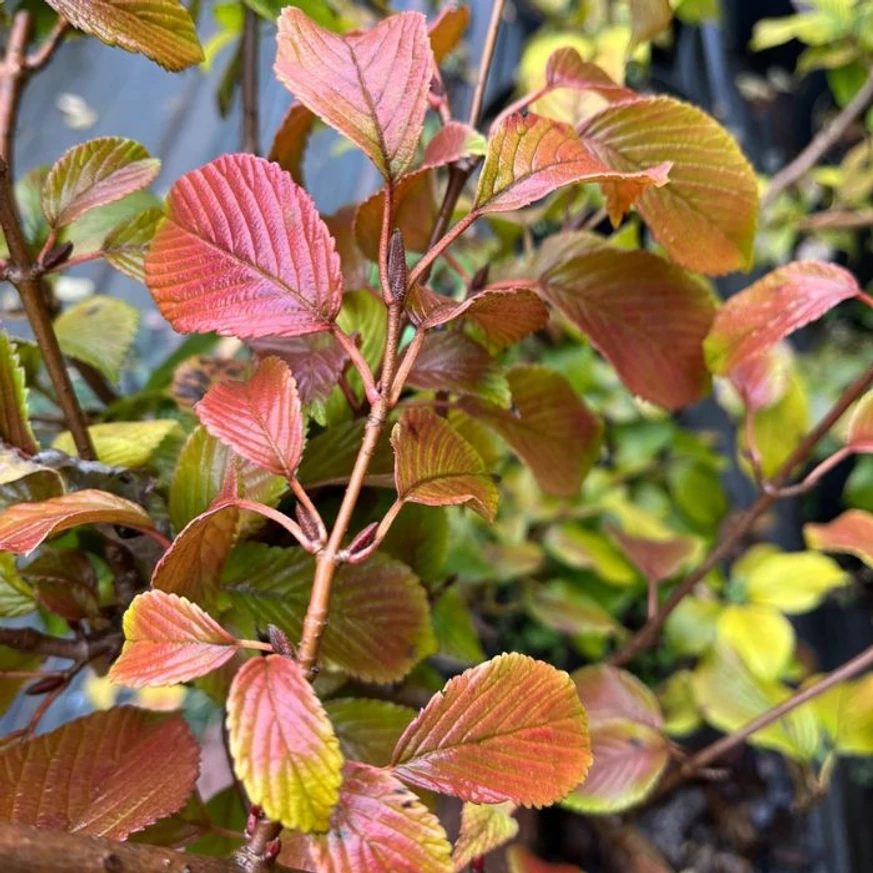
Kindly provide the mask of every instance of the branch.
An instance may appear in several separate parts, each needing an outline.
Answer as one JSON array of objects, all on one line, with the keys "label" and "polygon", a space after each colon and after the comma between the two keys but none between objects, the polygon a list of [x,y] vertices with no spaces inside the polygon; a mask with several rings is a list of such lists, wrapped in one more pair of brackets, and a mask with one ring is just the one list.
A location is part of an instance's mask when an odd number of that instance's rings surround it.
[{"label": "branch", "polygon": [[54,27],[42,45],[27,57],[27,68],[32,72],[38,71],[49,62],[63,41],[70,28],[70,24],[63,16],[59,16]]},{"label": "branch", "polygon": [[474,128],[479,124],[484,103],[485,91],[493,58],[500,26],[503,14],[505,0],[494,0],[480,64],[478,77],[470,111],[469,120],[470,126]]},{"label": "branch", "polygon": [[[0,868],[6,873],[115,873],[240,873],[245,869],[234,860],[184,853],[161,847],[131,842],[122,842],[60,831],[38,830],[33,828],[0,823]],[[293,873],[289,868],[273,867],[279,873]]]},{"label": "branch", "polygon": [[0,646],[5,646],[23,653],[41,655],[47,657],[58,657],[76,661],[88,660],[92,655],[92,643],[85,639],[77,638],[64,638],[49,636],[29,627],[19,628],[0,627]]},{"label": "branch", "polygon": [[774,476],[765,490],[745,512],[699,566],[679,584],[665,603],[622,648],[618,650],[608,659],[611,664],[618,666],[624,665],[636,655],[653,645],[666,621],[679,604],[710,571],[730,555],[752,528],[755,523],[778,500],[780,489],[784,488],[794,470],[806,461],[816,446],[828,433],[849,408],[873,383],[873,365],[849,385],[827,414],[813,430],[809,432]]},{"label": "branch", "polygon": [[241,78],[243,127],[242,146],[243,151],[256,155],[260,154],[260,145],[258,107],[259,35],[259,22],[258,13],[246,5],[242,41],[242,74]]},{"label": "branch", "polygon": [[691,757],[669,778],[664,783],[657,796],[660,796],[725,755],[728,751],[741,744],[755,733],[782,718],[800,706],[817,697],[843,682],[849,680],[869,667],[873,665],[873,645],[863,652],[817,682],[796,694],[749,722],[741,728],[706,747]]},{"label": "branch", "polygon": [[819,132],[800,154],[772,178],[761,200],[762,208],[770,204],[785,190],[800,181],[839,141],[848,129],[873,102],[873,72],[871,72],[864,84],[853,98],[826,127]]}]

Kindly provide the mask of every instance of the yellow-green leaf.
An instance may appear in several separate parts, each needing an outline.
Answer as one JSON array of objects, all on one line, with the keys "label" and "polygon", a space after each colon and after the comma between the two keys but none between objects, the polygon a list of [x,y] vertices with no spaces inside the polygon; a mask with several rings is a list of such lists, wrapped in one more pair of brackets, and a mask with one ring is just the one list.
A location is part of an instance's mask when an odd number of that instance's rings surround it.
[{"label": "yellow-green leaf", "polygon": [[29,454],[34,454],[40,450],[28,420],[27,395],[24,371],[20,364],[16,350],[5,331],[0,331],[0,441],[10,444]]},{"label": "yellow-green leaf", "polygon": [[496,804],[484,804],[466,803],[462,806],[460,831],[452,852],[452,862],[456,873],[464,870],[477,857],[486,855],[513,839],[519,831],[519,824],[513,813],[516,805],[508,802]]},{"label": "yellow-green leaf", "polygon": [[16,617],[29,614],[35,610],[36,603],[33,591],[21,577],[17,569],[14,557],[8,553],[0,553],[0,617]]},{"label": "yellow-green leaf", "polygon": [[[99,461],[110,466],[129,467],[138,467],[147,465],[153,454],[163,440],[180,425],[176,420],[167,419],[136,422],[111,422],[91,426],[89,430]],[[71,455],[75,455],[75,448],[72,436],[69,432],[64,432],[55,439],[52,447]]]},{"label": "yellow-green leaf", "polygon": [[719,638],[730,644],[744,661],[749,670],[761,679],[776,680],[783,674],[794,651],[795,636],[793,627],[781,612],[771,606],[755,604],[733,605],[725,607],[718,620],[717,630]]},{"label": "yellow-green leaf", "polygon": [[750,602],[771,606],[786,613],[794,614],[807,612],[816,607],[830,592],[847,584],[849,579],[846,573],[833,559],[815,552],[798,552],[783,554],[774,554],[763,559],[745,577],[745,591]]}]

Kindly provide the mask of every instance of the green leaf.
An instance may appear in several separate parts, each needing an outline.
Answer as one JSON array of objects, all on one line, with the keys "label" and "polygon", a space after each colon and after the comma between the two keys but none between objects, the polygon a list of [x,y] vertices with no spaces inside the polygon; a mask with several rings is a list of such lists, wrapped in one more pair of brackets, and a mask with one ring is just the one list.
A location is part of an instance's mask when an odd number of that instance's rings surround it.
[{"label": "green leaf", "polygon": [[326,702],[324,706],[340,742],[340,748],[345,758],[378,767],[387,767],[390,763],[393,749],[401,735],[417,714],[414,709],[387,701],[356,698],[342,698]]},{"label": "green leaf", "polygon": [[580,592],[577,586],[564,580],[555,580],[548,583],[536,586],[527,601],[526,607],[531,616],[546,627],[572,637],[585,637],[592,636],[602,638],[624,635],[624,630],[608,611],[596,601]]},{"label": "green leaf", "polygon": [[107,235],[102,245],[105,260],[121,272],[140,282],[145,283],[145,256],[163,213],[162,209],[153,208],[143,211],[138,215],[119,224]]},{"label": "green leaf", "polygon": [[665,626],[665,636],[669,645],[677,654],[695,656],[700,655],[710,648],[716,637],[718,619],[724,607],[718,600],[696,596],[685,597],[669,617]]},{"label": "green leaf", "polygon": [[409,503],[405,505],[393,523],[382,543],[381,549],[411,568],[426,586],[441,581],[448,551],[449,527],[446,509]]},{"label": "green leaf", "polygon": [[[95,425],[88,428],[99,461],[109,466],[122,467],[139,467],[146,466],[161,442],[180,426],[174,419],[135,422],[112,422]],[[59,435],[53,443],[53,448],[71,455],[76,455],[74,442],[71,434],[67,431]]]},{"label": "green leaf", "polygon": [[13,555],[6,553],[0,553],[0,617],[6,618],[26,615],[34,611],[36,607],[36,603],[33,591],[22,578],[17,568]]},{"label": "green leaf", "polygon": [[432,622],[441,654],[465,665],[478,664],[486,658],[474,626],[470,610],[456,584],[447,589],[433,605]]},{"label": "green leaf", "polygon": [[844,682],[814,699],[812,705],[835,749],[842,754],[868,756],[873,755],[873,672],[853,681]]},{"label": "green leaf", "polygon": [[191,16],[179,0],[45,0],[49,5],[68,20],[76,28],[99,39],[110,46],[118,46],[128,51],[142,54],[171,71],[178,71],[203,61],[203,54]]},{"label": "green leaf", "polygon": [[99,371],[112,383],[118,383],[122,367],[133,344],[139,325],[139,312],[133,306],[120,300],[105,296],[96,296],[76,304],[63,312],[54,322],[54,328],[62,351],[65,355],[90,365]]},{"label": "green leaf", "polygon": [[0,331],[0,441],[10,444],[29,454],[34,454],[40,450],[29,422],[27,403],[27,391],[24,371],[20,364],[18,354],[6,331]]},{"label": "green leaf", "polygon": [[664,729],[671,736],[686,736],[693,733],[700,728],[702,721],[693,692],[692,681],[693,673],[689,670],[677,670],[657,689],[658,699],[664,715]]},{"label": "green leaf", "polygon": [[114,202],[151,184],[160,172],[160,160],[151,158],[145,147],[131,140],[114,137],[104,137],[76,145],[66,152],[50,171],[43,186],[42,204],[44,213],[52,227],[60,228],[72,223],[92,209]]},{"label": "green leaf", "polygon": [[749,604],[747,605],[727,605],[719,617],[717,628],[718,638],[729,644],[743,660],[747,668],[756,676],[764,680],[776,680],[782,676],[794,652],[795,636],[793,627],[780,611],[769,606]]},{"label": "green leaf", "polygon": [[556,560],[573,569],[584,569],[591,570],[605,583],[619,587],[632,586],[638,578],[635,570],[616,547],[601,533],[583,528],[575,523],[569,522],[564,524],[552,526],[546,532],[543,543],[548,553]]},{"label": "green leaf", "polygon": [[793,553],[768,555],[745,575],[744,588],[749,601],[756,604],[767,605],[786,613],[795,614],[807,612],[813,609],[831,592],[848,584],[850,580],[845,571],[832,558],[813,552],[799,552]]},{"label": "green leaf", "polygon": [[426,409],[412,409],[404,413],[392,431],[391,442],[395,452],[395,485],[400,500],[432,506],[467,504],[488,520],[493,520],[496,514],[499,497],[496,487],[476,450],[460,436],[445,419]]}]

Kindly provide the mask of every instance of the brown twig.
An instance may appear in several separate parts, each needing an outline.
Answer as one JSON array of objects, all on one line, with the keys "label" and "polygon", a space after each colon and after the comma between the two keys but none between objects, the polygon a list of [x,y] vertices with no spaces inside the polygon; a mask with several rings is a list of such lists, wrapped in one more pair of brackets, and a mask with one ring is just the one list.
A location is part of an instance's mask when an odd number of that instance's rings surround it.
[{"label": "brown twig", "polygon": [[256,155],[260,153],[259,115],[258,111],[259,71],[259,21],[258,12],[246,5],[244,15],[244,24],[242,40],[242,70],[241,77],[243,129],[242,142],[243,151]]},{"label": "brown twig", "polygon": [[815,447],[830,431],[847,410],[873,383],[873,365],[846,388],[827,414],[804,438],[770,481],[769,486],[743,514],[698,567],[678,585],[657,613],[622,647],[609,658],[609,662],[618,666],[626,664],[634,657],[655,643],[664,624],[679,604],[709,572],[730,555],[747,534],[754,524],[778,499],[780,489],[784,488],[795,469],[807,460]]},{"label": "brown twig", "polygon": [[[165,848],[133,842],[122,842],[60,831],[44,830],[2,823],[0,827],[0,868],[6,873],[115,873],[240,873],[245,870],[233,859],[223,859],[180,852]],[[294,873],[289,868],[273,867],[275,873]]]},{"label": "brown twig", "polygon": [[831,230],[856,230],[865,229],[873,226],[873,209],[863,209],[858,211],[838,209],[831,209],[807,216],[799,220],[796,225],[796,229],[800,232],[813,232]]},{"label": "brown twig", "polygon": [[14,19],[0,73],[0,221],[10,254],[8,277],[18,291],[38,344],[79,455],[93,461],[96,456],[82,410],[77,399],[54,332],[48,302],[49,298],[23,232],[14,193],[11,168],[14,132],[21,95],[29,74],[25,52],[30,29],[30,15],[26,12],[17,12]]},{"label": "brown twig", "polygon": [[479,123],[484,105],[485,93],[504,9],[504,0],[494,0],[479,68],[478,77],[471,105],[469,116],[469,123],[474,129]]},{"label": "brown twig", "polygon": [[852,99],[825,128],[818,133],[802,152],[772,178],[761,200],[761,207],[769,205],[784,191],[798,182],[836,145],[855,121],[873,102],[873,72],[871,72],[864,84]]},{"label": "brown twig", "polygon": [[32,72],[38,71],[48,63],[62,43],[71,26],[63,16],[59,16],[52,30],[42,45],[27,57],[27,68]]}]

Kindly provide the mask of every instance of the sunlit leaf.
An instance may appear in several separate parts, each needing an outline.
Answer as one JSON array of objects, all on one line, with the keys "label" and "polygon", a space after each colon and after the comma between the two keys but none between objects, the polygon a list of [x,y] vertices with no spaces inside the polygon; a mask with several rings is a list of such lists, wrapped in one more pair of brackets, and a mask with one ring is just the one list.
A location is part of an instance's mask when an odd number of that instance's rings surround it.
[{"label": "sunlit leaf", "polygon": [[167,219],[159,226],[146,260],[146,281],[163,315],[182,333],[212,331],[245,339],[263,336],[297,336],[329,329],[340,308],[343,280],[334,243],[308,194],[274,163],[249,155],[225,155],[181,178],[170,190]]},{"label": "sunlit leaf", "polygon": [[[401,680],[419,660],[434,650],[435,644],[429,622],[429,611],[426,593],[412,572],[401,563],[378,554],[364,564],[343,566],[336,572],[331,599],[331,619],[322,639],[321,658],[324,663],[367,681],[387,683]],[[245,543],[233,553],[222,576],[222,586],[232,605],[230,619],[241,623],[247,637],[271,623],[283,629],[291,639],[299,639],[310,594],[314,567],[311,557],[302,551],[267,547],[263,544]]]},{"label": "sunlit leaf", "polygon": [[80,302],[66,310],[54,321],[54,328],[61,350],[65,355],[91,365],[113,383],[118,383],[122,367],[133,344],[139,324],[139,313],[137,309],[121,300],[105,296],[96,296]]},{"label": "sunlit leaf", "polygon": [[536,365],[517,365],[506,372],[512,395],[513,409],[505,410],[465,400],[464,409],[497,432],[531,469],[539,485],[544,491],[557,496],[572,497],[577,494],[584,479],[599,455],[603,424],[584,404],[567,380],[560,374]]},{"label": "sunlit leaf", "polygon": [[134,141],[115,137],[104,137],[79,144],[68,150],[49,172],[43,187],[43,210],[51,226],[57,229],[66,226],[94,208],[116,201],[151,184],[159,173],[161,161],[151,158],[146,148]]},{"label": "sunlit leaf", "polygon": [[650,793],[670,759],[668,745],[663,735],[663,722],[658,702],[650,690],[631,674],[605,665],[581,668],[573,674],[579,695],[588,715],[594,761],[585,782],[564,800],[564,805],[579,812],[594,813],[617,812],[635,805]]},{"label": "sunlit leaf", "polygon": [[227,724],[234,771],[243,784],[252,802],[261,806],[267,816],[291,828],[306,832],[327,829],[331,813],[339,798],[343,760],[338,741],[326,713],[301,668],[292,659],[277,654],[247,661],[234,676],[227,707]]},{"label": "sunlit leaf", "polygon": [[470,10],[468,6],[449,3],[441,8],[438,16],[430,23],[428,35],[436,63],[440,63],[459,45],[468,26],[470,18]]},{"label": "sunlit leaf", "polygon": [[439,821],[412,792],[407,789],[390,772],[350,761],[345,764],[340,799],[331,817],[330,826],[326,833],[293,838],[300,841],[292,858],[298,864],[301,856],[307,860],[307,868],[322,873],[451,873],[450,846]]},{"label": "sunlit leaf", "polygon": [[466,504],[489,520],[493,520],[497,510],[498,496],[497,490],[481,458],[472,446],[459,435],[446,420],[425,409],[413,409],[405,412],[393,430],[391,440],[395,453],[395,483],[400,500],[432,506]]},{"label": "sunlit leaf", "polygon": [[388,701],[356,698],[343,698],[326,701],[325,708],[339,740],[344,758],[380,767],[386,767],[390,764],[392,753],[397,741],[416,715],[415,710]]},{"label": "sunlit leaf", "polygon": [[631,20],[632,43],[635,45],[639,43],[649,41],[667,27],[672,22],[673,12],[670,0],[629,0]]},{"label": "sunlit leaf", "polygon": [[832,521],[824,524],[806,524],[803,529],[806,544],[811,549],[827,552],[851,554],[863,561],[868,566],[873,567],[873,514],[862,510],[848,510]]},{"label": "sunlit leaf", "polygon": [[37,503],[63,494],[65,490],[63,479],[57,470],[29,459],[16,449],[0,446],[0,509],[19,503]]},{"label": "sunlit leaf", "polygon": [[[692,682],[696,699],[704,718],[715,727],[726,732],[737,730],[790,697],[793,692],[789,687],[779,683],[756,678],[745,666],[737,654],[723,644],[716,647],[695,669]],[[809,706],[801,706],[779,720],[756,732],[749,741],[755,745],[776,750],[801,761],[808,761],[816,755],[820,742],[820,733],[817,721]]]},{"label": "sunlit leaf", "polygon": [[302,455],[304,443],[304,422],[295,380],[287,364],[275,357],[268,357],[261,361],[248,383],[224,382],[214,385],[194,409],[210,434],[226,443],[244,458],[277,475],[293,478]]},{"label": "sunlit leaf", "polygon": [[488,854],[511,840],[517,835],[519,828],[518,822],[512,814],[515,808],[514,804],[506,802],[498,804],[483,804],[465,803],[462,809],[460,831],[452,852],[452,860],[456,873],[465,870],[468,864],[476,858]]},{"label": "sunlit leaf", "polygon": [[310,110],[301,104],[295,102],[288,110],[275,134],[269,154],[269,160],[276,162],[282,169],[289,173],[298,185],[303,185],[303,160],[316,118]]},{"label": "sunlit leaf", "polygon": [[480,214],[517,210],[540,199],[564,185],[590,182],[607,183],[606,194],[611,218],[616,223],[646,187],[667,185],[670,162],[666,161],[645,170],[624,172],[607,166],[583,144],[571,126],[535,114],[521,115],[509,115],[492,134],[474,202],[474,210]]},{"label": "sunlit leaf", "polygon": [[813,700],[813,706],[817,715],[835,748],[842,754],[868,756],[873,754],[873,672],[855,680],[841,683]]},{"label": "sunlit leaf", "polygon": [[731,136],[715,120],[700,109],[663,95],[609,106],[585,122],[580,136],[598,160],[625,173],[656,169],[663,161],[674,161],[667,186],[646,188],[635,204],[653,234],[673,260],[685,268],[714,275],[750,267],[758,213],[758,194],[756,174]]},{"label": "sunlit leaf", "polygon": [[140,282],[145,283],[145,257],[164,212],[156,207],[144,211],[133,218],[123,222],[114,228],[106,237],[101,247],[106,261],[123,273]]},{"label": "sunlit leaf", "polygon": [[664,717],[664,729],[671,736],[686,736],[693,733],[701,727],[702,719],[693,692],[691,670],[683,669],[675,672],[657,688],[658,698]]},{"label": "sunlit leaf", "polygon": [[593,91],[610,102],[639,99],[636,92],[616,82],[601,68],[595,64],[584,60],[576,49],[570,46],[564,46],[553,52],[549,57],[546,67],[546,84],[551,88],[571,88],[583,91]]},{"label": "sunlit leaf", "polygon": [[110,670],[110,677],[114,682],[131,687],[171,685],[197,678],[216,669],[233,657],[238,647],[236,640],[205,612],[186,598],[156,590],[143,593],[134,598],[124,615],[123,627],[125,640],[122,652]]},{"label": "sunlit leaf", "polygon": [[130,707],[116,707],[69,723],[56,730],[12,747],[0,754],[0,821],[50,830],[61,830],[119,840],[180,809],[194,790],[199,768],[199,746],[181,716],[161,717]]},{"label": "sunlit leaf", "polygon": [[276,75],[301,103],[360,147],[387,178],[395,179],[411,165],[421,133],[434,64],[424,16],[419,13],[406,12],[390,16],[368,31],[339,36],[321,28],[298,9],[289,6],[280,15]]},{"label": "sunlit leaf", "polygon": [[204,58],[191,15],[179,0],[47,0],[48,4],[78,29],[112,46],[116,45],[128,51],[142,54],[169,70],[178,71],[201,62]]},{"label": "sunlit leaf", "polygon": [[795,637],[793,626],[782,613],[770,606],[754,604],[728,604],[720,615],[717,628],[719,638],[730,644],[753,674],[765,680],[774,680],[779,678],[785,670],[794,651]]},{"label": "sunlit leaf", "polygon": [[747,597],[753,603],[771,606],[785,613],[794,614],[808,612],[816,606],[832,591],[849,583],[849,577],[832,558],[813,552],[769,554],[745,575],[744,586]]},{"label": "sunlit leaf", "polygon": [[782,400],[789,388],[790,380],[795,364],[791,347],[786,343],[780,342],[761,353],[748,357],[731,369],[728,375],[730,382],[739,394],[744,406],[753,413],[770,407]]},{"label": "sunlit leaf", "polygon": [[710,648],[715,639],[718,616],[724,607],[718,600],[694,596],[689,596],[684,599],[669,617],[665,626],[665,636],[670,648],[680,654],[689,655],[700,655]]},{"label": "sunlit leaf", "polygon": [[29,423],[27,403],[27,391],[24,371],[20,364],[16,350],[5,331],[0,331],[0,440],[18,448],[28,454],[34,454],[40,450]]},{"label": "sunlit leaf", "polygon": [[450,680],[441,693],[433,697],[402,736],[394,752],[394,771],[401,779],[417,786],[446,793],[474,802],[491,803],[510,801],[527,806],[544,806],[561,798],[584,778],[591,763],[585,715],[569,676],[549,665],[518,654],[503,654]]},{"label": "sunlit leaf", "polygon": [[644,399],[668,409],[676,409],[698,400],[709,389],[709,376],[703,354],[703,343],[712,325],[717,306],[709,289],[678,267],[651,253],[642,251],[624,251],[601,246],[594,250],[566,260],[541,275],[540,282],[545,296],[588,336],[592,343],[610,362],[631,391]]},{"label": "sunlit leaf", "polygon": [[487,150],[487,140],[476,129],[458,121],[449,121],[439,129],[429,141],[423,155],[421,168],[434,168],[453,163],[464,157],[479,156],[484,155]]},{"label": "sunlit leaf", "polygon": [[850,419],[847,440],[847,445],[857,452],[873,453],[873,390],[865,394],[854,408]]},{"label": "sunlit leaf", "polygon": [[[175,418],[137,421],[115,421],[94,425],[88,428],[99,461],[109,466],[118,467],[139,467],[147,465],[160,444],[173,432],[180,428]],[[66,430],[53,441],[53,448],[71,455],[75,454],[75,445],[71,434]]]},{"label": "sunlit leaf", "polygon": [[87,489],[62,495],[40,503],[20,503],[10,507],[0,515],[0,551],[7,551],[18,554],[28,554],[48,538],[77,526],[88,524],[110,524],[149,529],[153,527],[152,521],[142,507],[130,501],[104,491]]},{"label": "sunlit leaf", "polygon": [[860,290],[855,278],[847,270],[834,264],[811,261],[793,263],[776,269],[729,299],[717,314],[705,346],[707,360],[714,373],[724,374],[746,361],[762,353],[799,328],[819,318],[839,303],[858,294]]},{"label": "sunlit leaf", "polygon": [[34,593],[22,577],[17,568],[14,557],[10,554],[0,552],[0,617],[6,618],[23,616],[32,613],[36,608],[36,601]]}]

